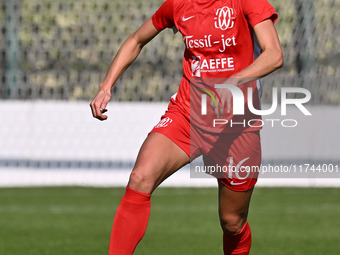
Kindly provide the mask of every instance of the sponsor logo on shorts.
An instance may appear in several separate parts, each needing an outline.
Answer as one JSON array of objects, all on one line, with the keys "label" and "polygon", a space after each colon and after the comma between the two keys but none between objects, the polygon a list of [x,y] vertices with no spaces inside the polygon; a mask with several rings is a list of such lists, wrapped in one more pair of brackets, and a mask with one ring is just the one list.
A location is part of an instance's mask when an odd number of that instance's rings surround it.
[{"label": "sponsor logo on shorts", "polygon": [[163,119],[154,127],[157,128],[161,128],[166,127],[171,123],[172,123],[173,120],[171,118],[167,117]]},{"label": "sponsor logo on shorts", "polygon": [[233,180],[229,183],[234,186],[241,185],[245,183],[247,182],[245,181],[241,182],[237,183],[239,182],[234,182]]}]

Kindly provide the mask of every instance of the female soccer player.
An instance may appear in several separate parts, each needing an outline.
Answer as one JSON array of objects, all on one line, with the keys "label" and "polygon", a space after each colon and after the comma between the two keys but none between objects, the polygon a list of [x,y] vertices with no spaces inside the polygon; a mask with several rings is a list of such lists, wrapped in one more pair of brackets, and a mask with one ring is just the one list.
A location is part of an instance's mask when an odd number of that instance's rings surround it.
[{"label": "female soccer player", "polygon": [[[150,19],[126,40],[115,57],[107,74],[100,86],[97,94],[91,103],[92,115],[100,120],[108,119],[105,115],[107,104],[111,98],[111,91],[118,78],[140,53],[141,49],[161,31],[166,28],[174,28],[182,34],[185,47],[183,63],[183,74],[178,93],[171,98],[168,109],[158,124],[152,130],[142,145],[124,195],[116,212],[112,230],[109,251],[109,255],[123,255],[132,254],[145,232],[149,216],[151,203],[150,198],[153,191],[168,177],[201,153],[206,164],[217,164],[221,166],[232,166],[238,169],[242,166],[260,166],[261,152],[259,130],[261,125],[245,125],[256,117],[246,108],[243,116],[237,116],[234,127],[230,123],[233,117],[231,103],[231,91],[205,87],[201,91],[214,91],[214,97],[218,98],[206,111],[219,118],[224,117],[229,123],[221,128],[216,128],[217,132],[200,127],[200,121],[190,124],[190,89],[197,87],[194,78],[204,79],[211,78],[226,78],[227,82],[243,92],[245,103],[251,99],[255,106],[259,107],[259,83],[250,81],[263,77],[283,65],[282,51],[274,24],[277,14],[271,5],[265,0],[166,0]],[[218,176],[219,198],[219,213],[223,234],[223,244],[224,254],[249,254],[251,243],[251,234],[247,219],[248,210],[253,188],[256,182],[256,174],[247,173],[246,179],[235,172],[222,176]],[[260,48],[259,56],[255,59],[257,43]],[[254,92],[247,97],[248,87]]]}]

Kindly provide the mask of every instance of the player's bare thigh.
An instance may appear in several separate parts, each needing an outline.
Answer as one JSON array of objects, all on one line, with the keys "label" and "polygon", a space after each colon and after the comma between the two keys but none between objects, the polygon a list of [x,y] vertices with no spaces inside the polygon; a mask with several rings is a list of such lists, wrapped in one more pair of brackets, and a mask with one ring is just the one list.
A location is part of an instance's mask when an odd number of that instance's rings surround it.
[{"label": "player's bare thigh", "polygon": [[189,156],[177,145],[167,137],[165,135],[158,133],[151,133],[144,142],[140,150],[133,170],[130,176],[128,186],[132,189],[145,193],[151,194],[156,188],[159,185],[168,177],[180,168],[190,162]]}]

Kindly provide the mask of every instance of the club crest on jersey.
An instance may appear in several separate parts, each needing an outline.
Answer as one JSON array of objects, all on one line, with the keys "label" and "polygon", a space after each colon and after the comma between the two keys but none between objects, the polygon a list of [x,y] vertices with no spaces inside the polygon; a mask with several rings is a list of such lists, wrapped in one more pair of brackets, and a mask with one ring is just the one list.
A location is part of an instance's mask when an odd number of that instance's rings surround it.
[{"label": "club crest on jersey", "polygon": [[225,30],[231,28],[234,26],[234,21],[232,21],[236,18],[232,15],[234,15],[234,11],[233,9],[226,6],[221,8],[220,8],[216,11],[215,24],[215,28],[220,28],[218,29]]}]

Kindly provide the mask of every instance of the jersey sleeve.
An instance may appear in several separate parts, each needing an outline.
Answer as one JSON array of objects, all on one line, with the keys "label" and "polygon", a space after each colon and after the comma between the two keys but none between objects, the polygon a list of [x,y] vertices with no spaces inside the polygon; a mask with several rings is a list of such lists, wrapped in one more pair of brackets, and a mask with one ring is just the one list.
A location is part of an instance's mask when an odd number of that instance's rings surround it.
[{"label": "jersey sleeve", "polygon": [[162,30],[166,28],[171,28],[175,26],[174,20],[173,9],[173,0],[166,0],[160,7],[153,15],[152,17],[152,21],[157,30],[161,31]]},{"label": "jersey sleeve", "polygon": [[277,19],[278,15],[271,4],[266,0],[241,0],[242,4],[242,8],[244,13],[250,24],[253,27],[257,24],[267,19],[271,19],[274,23]]}]

